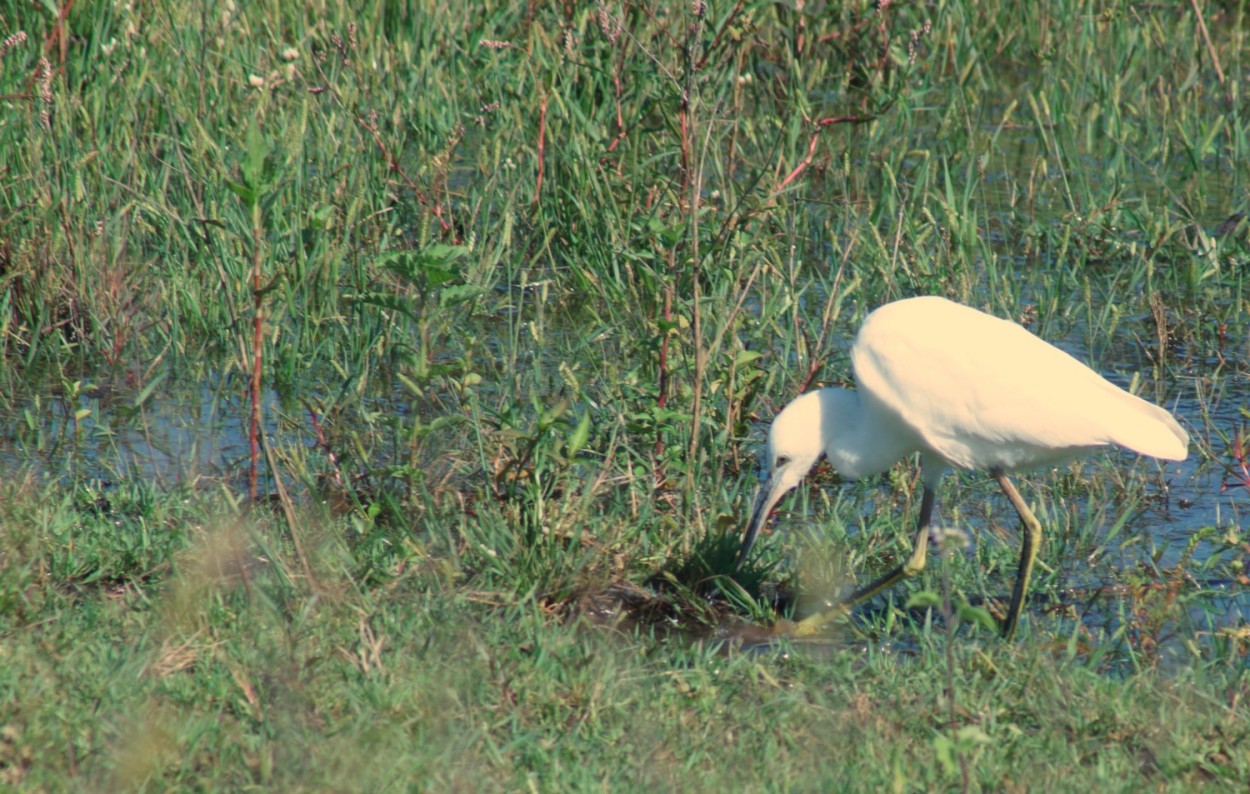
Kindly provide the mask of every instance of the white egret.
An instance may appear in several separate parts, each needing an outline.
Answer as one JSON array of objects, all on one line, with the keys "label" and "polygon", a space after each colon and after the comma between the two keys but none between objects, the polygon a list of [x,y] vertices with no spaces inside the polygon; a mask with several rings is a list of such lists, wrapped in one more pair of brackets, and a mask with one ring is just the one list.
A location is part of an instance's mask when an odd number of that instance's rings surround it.
[{"label": "white egret", "polygon": [[[806,393],[788,404],[771,424],[766,451],[767,478],[759,494],[738,556],[740,566],[777,501],[797,485],[823,454],[839,474],[854,479],[880,473],[905,456],[920,452],[924,487],[915,544],[910,558],[892,571],[853,592],[842,604],[864,599],[923,571],[936,490],[947,467],[988,470],[1017,510],[1023,525],[1021,554],[1010,606],[1002,630],[1005,638],[1013,638],[1042,534],[1041,526],[1007,476],[1008,472],[1057,464],[1102,446],[1115,445],[1158,459],[1184,460],[1189,436],[1168,412],[1115,386],[1081,362],[1014,323],[938,297],[919,297],[890,303],[873,311],[864,321],[851,352],[857,390],[826,388]],[[812,633],[836,611],[800,622],[798,634]]]}]

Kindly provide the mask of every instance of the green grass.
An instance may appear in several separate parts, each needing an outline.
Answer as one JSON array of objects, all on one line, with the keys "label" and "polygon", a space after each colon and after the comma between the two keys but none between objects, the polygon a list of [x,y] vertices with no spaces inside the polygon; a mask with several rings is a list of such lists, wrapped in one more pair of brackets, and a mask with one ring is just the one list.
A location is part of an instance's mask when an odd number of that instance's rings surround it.
[{"label": "green grass", "polygon": [[961,758],[973,787],[999,789],[1142,785],[1179,790],[1221,781],[1229,786],[1248,775],[1245,722],[1238,716],[1246,690],[1244,663],[1236,646],[1194,658],[1165,675],[1151,662],[1109,675],[1101,647],[1090,647],[1079,631],[1006,645],[991,630],[949,635],[937,624],[894,627],[906,644],[842,642],[741,653],[716,641],[700,641],[553,619],[552,605],[532,595],[487,589],[436,558],[416,557],[384,585],[364,588],[351,570],[351,541],[329,521],[305,524],[309,568],[303,569],[274,519],[211,519],[221,506],[210,499],[131,515],[120,505],[106,515],[118,530],[186,531],[162,571],[150,571],[142,561],[115,561],[105,577],[58,572],[50,560],[67,528],[89,538],[91,511],[46,500],[47,493],[8,494],[5,528],[4,733],[0,761],[5,782],[28,790],[78,788],[353,790],[399,787],[505,790],[662,787],[695,790],[927,789],[961,786]]},{"label": "green grass", "polygon": [[[1200,3],[1210,46],[1190,4],[968,2],[788,4],[612,4],[180,3],[26,3],[1,14],[0,68],[0,680],[0,782],[21,789],[883,790],[1187,789],[1246,780],[1245,543],[1238,524],[1245,476],[1245,234],[1215,231],[1246,204],[1248,127],[1240,115],[1244,3]],[[969,536],[915,582],[856,611],[821,645],[737,648],[778,604],[809,606],[905,556],[919,490],[907,463],[879,480],[850,486],[822,473],[781,504],[759,564],[731,585],[733,539],[750,507],[761,424],[804,387],[848,381],[847,341],[872,307],[922,292],[944,295],[1020,321],[1179,414],[1195,440],[1184,470],[1108,454],[1027,478],[1046,536],[1020,640],[1005,645],[977,622],[997,610],[1015,571],[1016,521],[982,476],[949,478],[939,501],[943,524]],[[264,429],[259,505],[246,502],[248,390],[258,353]]]}]

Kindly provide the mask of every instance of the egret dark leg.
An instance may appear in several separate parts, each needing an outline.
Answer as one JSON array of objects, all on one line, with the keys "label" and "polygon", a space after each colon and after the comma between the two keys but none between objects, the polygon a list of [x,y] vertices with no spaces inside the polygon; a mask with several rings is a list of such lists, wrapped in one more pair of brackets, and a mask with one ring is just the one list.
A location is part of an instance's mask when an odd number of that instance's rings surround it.
[{"label": "egret dark leg", "polygon": [[923,571],[926,562],[929,531],[934,502],[934,491],[924,488],[916,538],[912,553],[907,561],[875,580],[855,591],[832,608],[805,618],[794,627],[794,636],[812,636],[818,633],[831,621],[846,612],[849,606],[879,593],[893,586],[902,580],[916,576]]},{"label": "egret dark leg", "polygon": [[934,501],[934,493],[926,488],[922,497],[921,513],[919,518],[916,539],[912,553],[908,560],[891,571],[855,591],[841,602],[846,605],[853,604],[873,596],[891,587],[900,581],[917,575],[923,571],[926,563],[930,524]]},{"label": "egret dark leg", "polygon": [[1001,629],[1004,639],[1011,640],[1015,635],[1018,619],[1028,587],[1032,570],[1042,539],[1042,529],[1040,523],[1026,504],[1015,487],[1006,475],[1000,471],[993,471],[992,474],[1017,511],[1023,525],[1021,553],[1016,580],[1007,616]]}]

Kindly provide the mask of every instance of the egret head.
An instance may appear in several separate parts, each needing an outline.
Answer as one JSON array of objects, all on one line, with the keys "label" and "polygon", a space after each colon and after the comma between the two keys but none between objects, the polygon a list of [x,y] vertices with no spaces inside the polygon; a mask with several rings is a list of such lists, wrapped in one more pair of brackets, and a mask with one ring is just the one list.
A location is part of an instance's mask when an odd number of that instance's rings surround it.
[{"label": "egret head", "polygon": [[760,491],[738,555],[739,567],[750,552],[759,530],[766,521],[773,507],[780,498],[800,483],[824,452],[826,435],[822,391],[813,391],[796,398],[779,413],[770,427],[765,453],[766,479]]}]

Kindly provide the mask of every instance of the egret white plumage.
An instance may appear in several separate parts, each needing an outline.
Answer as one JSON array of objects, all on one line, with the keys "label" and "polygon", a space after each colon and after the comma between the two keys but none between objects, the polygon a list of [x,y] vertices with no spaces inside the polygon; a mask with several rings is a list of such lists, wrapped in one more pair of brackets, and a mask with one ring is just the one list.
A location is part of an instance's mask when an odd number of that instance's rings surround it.
[{"label": "egret white plumage", "polygon": [[[1013,637],[1042,535],[1041,525],[1008,478],[1006,473],[1061,463],[1099,447],[1113,445],[1165,460],[1183,460],[1187,454],[1188,434],[1167,411],[1117,387],[1078,360],[1016,324],[939,297],[903,299],[878,308],[865,319],[850,353],[857,389],[824,388],[801,395],[786,406],[771,424],[766,451],[767,478],[758,496],[738,557],[740,566],[777,501],[799,483],[823,454],[838,474],[855,479],[883,472],[903,457],[920,453],[924,487],[915,544],[910,558],[890,572],[851,593],[844,605],[873,595],[923,571],[936,490],[947,468],[988,470],[1015,507],[1023,525],[1021,555],[1011,601],[1002,629],[1005,638]],[[799,624],[799,633],[807,633],[826,619],[818,615]]]}]

